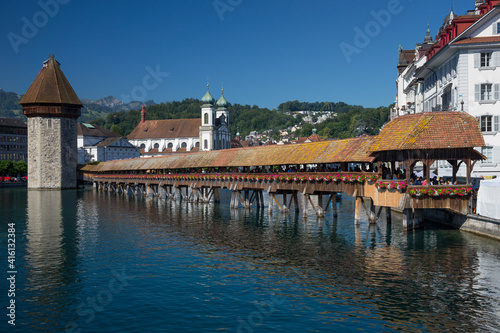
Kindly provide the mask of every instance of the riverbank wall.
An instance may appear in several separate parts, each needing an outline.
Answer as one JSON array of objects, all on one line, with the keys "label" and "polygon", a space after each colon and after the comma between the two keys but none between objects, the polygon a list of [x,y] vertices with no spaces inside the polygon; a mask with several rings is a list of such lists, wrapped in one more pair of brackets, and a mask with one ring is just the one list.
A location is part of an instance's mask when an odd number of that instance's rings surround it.
[{"label": "riverbank wall", "polygon": [[465,231],[500,240],[500,220],[474,214],[460,215],[444,210],[426,210],[424,214],[424,218],[434,222],[443,224]]}]

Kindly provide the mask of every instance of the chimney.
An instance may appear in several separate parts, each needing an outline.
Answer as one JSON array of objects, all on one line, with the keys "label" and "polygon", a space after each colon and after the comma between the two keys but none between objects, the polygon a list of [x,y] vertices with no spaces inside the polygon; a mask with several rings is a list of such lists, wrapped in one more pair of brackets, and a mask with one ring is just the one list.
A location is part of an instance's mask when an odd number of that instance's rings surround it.
[{"label": "chimney", "polygon": [[145,122],[146,114],[145,106],[143,103],[141,113],[141,123],[144,123]]}]

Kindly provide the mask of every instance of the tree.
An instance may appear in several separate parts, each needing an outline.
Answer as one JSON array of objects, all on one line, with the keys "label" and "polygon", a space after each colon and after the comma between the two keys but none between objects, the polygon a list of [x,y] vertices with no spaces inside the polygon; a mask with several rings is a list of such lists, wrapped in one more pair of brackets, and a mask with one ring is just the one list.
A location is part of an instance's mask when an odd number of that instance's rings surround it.
[{"label": "tree", "polygon": [[13,174],[14,170],[12,161],[1,161],[0,164],[0,175],[2,176],[9,175]]},{"label": "tree", "polygon": [[24,161],[18,161],[13,163],[13,171],[15,175],[23,176],[27,174],[27,163]]},{"label": "tree", "polygon": [[124,136],[123,131],[121,127],[119,125],[113,124],[110,129],[110,131],[111,131],[118,134],[122,136]]}]

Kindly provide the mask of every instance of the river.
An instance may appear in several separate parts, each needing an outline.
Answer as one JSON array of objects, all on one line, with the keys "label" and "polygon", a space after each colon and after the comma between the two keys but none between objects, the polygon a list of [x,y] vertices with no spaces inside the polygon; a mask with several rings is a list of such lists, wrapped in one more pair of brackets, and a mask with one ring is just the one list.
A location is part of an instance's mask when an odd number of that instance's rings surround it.
[{"label": "river", "polygon": [[[438,225],[426,224],[425,229],[406,233],[396,215],[388,225],[383,218],[375,226],[362,219],[360,227],[354,226],[354,200],[346,195],[338,204],[339,217],[334,218],[330,210],[321,221],[312,214],[269,215],[267,210],[229,210],[230,192],[222,192],[221,204],[195,204],[95,191],[91,188],[70,191],[32,191],[5,188],[0,190],[1,243],[4,277],[1,284],[2,316],[1,331],[24,332],[448,332],[500,332],[500,242]],[[8,240],[15,238],[14,261],[8,262]],[[15,307],[13,320],[10,305],[13,299]],[[15,295],[9,292],[14,281]]]}]

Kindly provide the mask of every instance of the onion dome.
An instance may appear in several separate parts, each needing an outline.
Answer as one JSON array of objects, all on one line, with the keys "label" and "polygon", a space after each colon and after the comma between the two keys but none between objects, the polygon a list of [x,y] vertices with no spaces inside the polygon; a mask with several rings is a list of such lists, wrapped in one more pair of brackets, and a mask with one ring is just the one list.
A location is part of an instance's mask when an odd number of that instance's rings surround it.
[{"label": "onion dome", "polygon": [[210,94],[209,90],[209,86],[207,83],[207,92],[204,96],[201,101],[202,101],[203,105],[213,105],[215,104],[215,100],[211,94]]},{"label": "onion dome", "polygon": [[224,109],[222,108],[227,108],[229,104],[225,98],[223,94],[223,88],[222,90],[222,95],[220,99],[218,100],[216,104],[218,108]]}]

